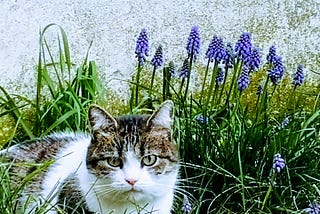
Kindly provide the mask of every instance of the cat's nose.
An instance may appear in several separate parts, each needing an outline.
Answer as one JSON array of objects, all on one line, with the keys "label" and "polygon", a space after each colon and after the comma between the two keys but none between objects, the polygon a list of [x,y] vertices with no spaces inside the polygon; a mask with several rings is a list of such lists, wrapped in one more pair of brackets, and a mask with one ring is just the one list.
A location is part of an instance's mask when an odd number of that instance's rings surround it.
[{"label": "cat's nose", "polygon": [[132,179],[125,179],[126,182],[133,186],[134,186],[137,181],[138,180]]}]

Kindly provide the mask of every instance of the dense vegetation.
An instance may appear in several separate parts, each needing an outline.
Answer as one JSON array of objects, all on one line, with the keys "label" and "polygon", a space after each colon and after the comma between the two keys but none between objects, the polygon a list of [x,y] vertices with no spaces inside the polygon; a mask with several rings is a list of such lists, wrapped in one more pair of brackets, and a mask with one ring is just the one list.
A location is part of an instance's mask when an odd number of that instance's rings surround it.
[{"label": "dense vegetation", "polygon": [[[277,52],[275,46],[270,47],[268,55],[262,59],[259,49],[254,44],[250,33],[244,32],[234,45],[230,43],[225,44],[221,37],[214,36],[204,56],[199,55],[201,40],[199,30],[196,26],[192,28],[186,44],[187,53],[184,62],[164,62],[162,46],[158,46],[154,55],[149,61],[149,40],[146,28],[142,30],[136,44],[137,70],[131,81],[123,81],[130,86],[130,100],[124,102],[116,97],[104,84],[95,62],[88,59],[90,47],[82,65],[78,66],[72,63],[66,32],[59,26],[52,24],[43,29],[40,34],[40,46],[37,73],[36,98],[32,99],[9,93],[2,86],[0,99],[1,143],[5,147],[9,142],[20,141],[45,135],[54,131],[68,129],[78,131],[88,130],[87,115],[87,106],[92,103],[98,103],[115,114],[124,114],[147,113],[156,108],[163,100],[172,99],[176,105],[175,136],[180,149],[181,161],[181,173],[177,189],[177,199],[175,203],[175,213],[318,213],[320,197],[319,185],[320,125],[320,84],[305,79],[305,67],[297,63],[297,69],[291,77],[281,57]],[[0,209],[8,213],[14,213],[15,197],[21,189],[11,191],[7,169],[11,166],[2,163]],[[52,51],[45,38],[47,30],[58,26],[59,33],[57,53]],[[196,59],[200,57],[204,57],[208,60],[207,65],[201,65]]]}]

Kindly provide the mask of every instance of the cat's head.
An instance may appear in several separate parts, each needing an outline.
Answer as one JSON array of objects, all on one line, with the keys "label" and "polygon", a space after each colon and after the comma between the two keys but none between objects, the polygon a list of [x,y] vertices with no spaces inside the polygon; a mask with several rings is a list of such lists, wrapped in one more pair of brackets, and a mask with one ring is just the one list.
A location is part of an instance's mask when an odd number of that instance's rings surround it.
[{"label": "cat's head", "polygon": [[173,191],[178,171],[178,151],[174,140],[172,136],[173,114],[173,101],[166,101],[150,116],[143,115],[125,116],[115,118],[99,107],[94,105],[89,108],[89,118],[92,128],[92,142],[88,149],[87,160],[87,167],[90,173],[97,178],[96,193],[105,198],[107,193],[117,200],[121,199],[126,200],[126,197],[133,197],[133,200],[142,201],[152,200],[154,198],[160,197]]}]

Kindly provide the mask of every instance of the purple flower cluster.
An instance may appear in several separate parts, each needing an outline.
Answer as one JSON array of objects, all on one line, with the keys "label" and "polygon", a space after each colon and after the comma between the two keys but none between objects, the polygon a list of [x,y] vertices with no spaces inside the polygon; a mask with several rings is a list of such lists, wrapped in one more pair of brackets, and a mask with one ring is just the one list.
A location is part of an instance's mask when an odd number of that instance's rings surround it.
[{"label": "purple flower cluster", "polygon": [[245,32],[240,36],[240,37],[235,46],[235,50],[237,58],[243,61],[251,54],[252,45],[251,36],[249,33]]},{"label": "purple flower cluster", "polygon": [[257,88],[257,90],[256,94],[259,96],[261,96],[263,92],[263,87],[260,83]]},{"label": "purple flower cluster", "polygon": [[218,67],[218,69],[216,79],[216,85],[219,86],[223,83],[225,76],[225,74],[222,68],[220,67]]},{"label": "purple flower cluster", "polygon": [[301,86],[303,83],[305,78],[303,70],[303,68],[304,70],[303,65],[299,65],[295,74],[294,73],[294,78],[293,85],[296,86]]},{"label": "purple flower cluster", "polygon": [[187,214],[191,213],[192,208],[191,204],[185,195],[183,204],[182,209],[183,214]]},{"label": "purple flower cluster", "polygon": [[164,63],[163,50],[161,45],[159,45],[156,51],[154,56],[151,61],[151,64],[156,68],[157,68],[163,65]]},{"label": "purple flower cluster", "polygon": [[234,63],[235,55],[235,53],[232,45],[229,41],[229,43],[227,43],[226,51],[226,55],[225,56],[224,61],[226,68],[232,68]]},{"label": "purple flower cluster", "polygon": [[189,76],[189,72],[190,72],[189,70],[189,66],[188,59],[185,59],[179,74],[179,76],[182,80],[183,79],[187,78]]},{"label": "purple flower cluster", "polygon": [[273,44],[269,49],[269,52],[266,58],[267,58],[267,63],[270,64],[274,64],[276,60],[277,55],[276,52],[276,48]]},{"label": "purple flower cluster", "polygon": [[199,124],[203,125],[208,123],[209,122],[209,118],[202,115],[199,115],[195,117],[195,119]]},{"label": "purple flower cluster", "polygon": [[238,88],[240,92],[241,92],[248,88],[250,82],[249,73],[249,69],[245,66],[243,66],[242,71],[239,77],[238,82]]},{"label": "purple flower cluster", "polygon": [[244,60],[246,67],[247,65],[250,71],[255,71],[259,69],[261,64],[261,56],[259,52],[259,49],[257,48],[253,48],[253,46],[250,52],[246,57]]},{"label": "purple flower cluster", "polygon": [[176,71],[176,69],[173,61],[170,61],[168,66],[169,72],[172,77],[176,77],[177,76]]},{"label": "purple flower cluster", "polygon": [[286,117],[281,124],[281,129],[282,129],[286,128],[289,124],[289,119],[290,118]]},{"label": "purple flower cluster", "polygon": [[319,214],[320,212],[320,205],[317,203],[310,203],[308,208],[304,209],[305,212],[309,214]]},{"label": "purple flower cluster", "polygon": [[142,64],[146,61],[146,56],[148,56],[149,52],[149,44],[147,32],[145,28],[144,27],[141,31],[136,43],[136,47],[135,51],[136,57],[137,57],[139,62]]},{"label": "purple flower cluster", "polygon": [[217,62],[219,62],[225,59],[226,53],[225,47],[223,42],[222,38],[221,38],[217,36],[213,36],[213,37],[206,53],[206,57],[212,62],[215,60]]},{"label": "purple flower cluster", "polygon": [[268,71],[268,75],[270,78],[273,84],[276,85],[278,84],[280,80],[284,75],[285,69],[283,64],[282,57],[278,56],[277,56],[272,60],[274,60],[273,64],[273,68]]},{"label": "purple flower cluster", "polygon": [[285,168],[286,164],[285,165],[285,160],[283,159],[279,153],[275,155],[274,154],[273,164],[272,168],[275,170],[279,173],[281,170]]},{"label": "purple flower cluster", "polygon": [[199,28],[197,26],[193,26],[189,35],[187,44],[186,49],[187,49],[188,57],[189,59],[193,54],[193,59],[190,60],[195,60],[198,54],[199,54],[200,48],[200,44],[201,40],[200,39]]}]

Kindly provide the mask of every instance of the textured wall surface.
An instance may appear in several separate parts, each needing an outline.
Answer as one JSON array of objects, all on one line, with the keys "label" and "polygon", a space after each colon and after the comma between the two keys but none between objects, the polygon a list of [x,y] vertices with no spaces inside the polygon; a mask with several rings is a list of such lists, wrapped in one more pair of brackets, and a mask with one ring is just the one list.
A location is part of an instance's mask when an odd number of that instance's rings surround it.
[{"label": "textured wall surface", "polygon": [[[39,43],[39,30],[50,23],[56,23],[62,26],[67,33],[70,45],[73,62],[80,63],[84,58],[91,40],[94,41],[90,54],[90,59],[95,60],[99,66],[100,71],[105,72],[108,81],[114,78],[125,78],[134,71],[135,61],[134,51],[136,39],[140,31],[144,27],[148,30],[151,49],[150,53],[153,55],[158,44],[163,44],[167,61],[182,58],[185,54],[185,44],[192,25],[199,25],[202,41],[202,58],[213,35],[223,36],[225,42],[229,41],[234,43],[243,31],[247,31],[252,33],[254,44],[260,48],[264,58],[270,46],[274,43],[278,49],[278,53],[283,56],[289,70],[295,69],[298,63],[302,63],[310,70],[317,70],[319,65],[320,13],[320,0],[234,0],[230,1],[210,0],[176,0],[168,1],[146,0],[73,0],[69,1],[61,0],[0,0],[0,84],[12,92],[17,91],[32,94],[35,84],[35,70],[37,62]],[[57,33],[52,33],[52,39],[57,38]]]}]

